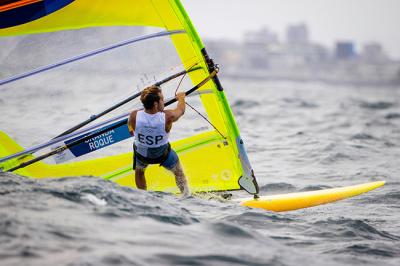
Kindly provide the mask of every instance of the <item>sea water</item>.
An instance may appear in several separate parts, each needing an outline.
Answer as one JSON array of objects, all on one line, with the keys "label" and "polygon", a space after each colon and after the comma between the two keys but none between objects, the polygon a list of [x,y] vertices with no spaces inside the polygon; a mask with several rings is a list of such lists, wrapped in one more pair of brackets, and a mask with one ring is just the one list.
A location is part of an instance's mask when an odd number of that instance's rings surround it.
[{"label": "sea water", "polygon": [[[284,213],[276,213],[238,206],[234,203],[195,197],[181,198],[167,193],[142,191],[125,187],[93,177],[75,177],[35,180],[9,173],[0,173],[0,265],[258,265],[400,265],[400,163],[400,88],[364,87],[318,83],[305,83],[227,79],[221,74],[222,83],[236,118],[263,196],[267,195],[330,188],[381,180],[388,182],[384,187],[357,197],[326,205]],[[0,97],[3,112],[2,125],[8,112],[18,115],[40,112],[41,107],[31,94],[11,96],[18,92],[8,92],[10,97]],[[39,138],[31,131],[27,132],[24,127],[34,128],[22,123],[16,137]],[[14,100],[21,103],[13,109],[7,103]],[[52,124],[67,123],[58,119],[50,120]],[[91,97],[90,92],[82,91],[81,97]],[[75,115],[71,110],[69,118]],[[191,115],[189,108],[186,115]]]}]

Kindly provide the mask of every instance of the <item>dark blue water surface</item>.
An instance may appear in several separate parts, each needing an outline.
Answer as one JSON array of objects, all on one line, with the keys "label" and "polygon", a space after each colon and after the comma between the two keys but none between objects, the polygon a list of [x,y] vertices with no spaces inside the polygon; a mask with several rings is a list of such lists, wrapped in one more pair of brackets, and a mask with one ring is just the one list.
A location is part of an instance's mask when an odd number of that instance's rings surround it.
[{"label": "dark blue water surface", "polygon": [[232,202],[198,197],[181,198],[165,193],[141,191],[124,187],[93,177],[73,177],[58,179],[34,180],[8,173],[0,173],[0,265],[302,265],[400,265],[400,166],[398,158],[400,154],[400,88],[362,88],[347,86],[332,86],[320,83],[269,82],[240,80],[225,80],[221,77],[244,140],[263,195],[329,188],[382,180],[388,181],[384,187],[354,198],[318,207],[284,213],[275,213],[242,207]]}]

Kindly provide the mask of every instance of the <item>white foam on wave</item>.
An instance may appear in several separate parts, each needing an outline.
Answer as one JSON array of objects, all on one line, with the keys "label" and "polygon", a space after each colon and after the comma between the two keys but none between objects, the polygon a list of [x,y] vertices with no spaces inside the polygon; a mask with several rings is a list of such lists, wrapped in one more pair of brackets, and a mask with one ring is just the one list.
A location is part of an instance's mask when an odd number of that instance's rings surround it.
[{"label": "white foam on wave", "polygon": [[81,198],[84,200],[86,200],[95,205],[102,206],[108,205],[107,204],[106,200],[102,199],[99,198],[92,194],[84,194]]}]

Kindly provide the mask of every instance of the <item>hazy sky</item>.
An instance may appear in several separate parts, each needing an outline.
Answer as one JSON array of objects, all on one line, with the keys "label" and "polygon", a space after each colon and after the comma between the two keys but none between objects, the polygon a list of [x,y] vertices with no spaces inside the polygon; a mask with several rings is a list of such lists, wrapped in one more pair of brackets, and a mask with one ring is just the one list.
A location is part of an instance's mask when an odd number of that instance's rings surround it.
[{"label": "hazy sky", "polygon": [[362,45],[367,42],[376,41],[382,44],[386,52],[391,56],[400,59],[400,0],[181,0],[199,33],[202,38],[241,39],[243,32],[250,30],[256,30],[266,25],[270,30],[277,32],[281,41],[285,39],[285,29],[288,24],[305,22],[309,28],[311,40],[325,45],[332,48],[336,40],[353,40],[356,44],[356,49],[361,49]]}]

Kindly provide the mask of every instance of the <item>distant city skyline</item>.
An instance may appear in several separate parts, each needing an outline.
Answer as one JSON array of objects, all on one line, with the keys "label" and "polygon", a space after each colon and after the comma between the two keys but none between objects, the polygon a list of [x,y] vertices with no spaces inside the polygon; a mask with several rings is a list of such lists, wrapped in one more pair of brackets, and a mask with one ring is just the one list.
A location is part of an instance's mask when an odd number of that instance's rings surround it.
[{"label": "distant city skyline", "polygon": [[242,40],[245,32],[258,30],[265,27],[277,33],[280,41],[286,41],[286,28],[290,25],[304,23],[308,26],[311,41],[323,44],[332,49],[337,41],[354,41],[357,51],[361,51],[363,45],[373,42],[381,43],[387,55],[396,59],[400,59],[400,35],[397,28],[400,23],[400,17],[398,13],[400,9],[400,0],[327,0],[323,1],[309,0],[251,0],[247,1],[239,0],[181,0],[196,28],[203,39],[223,39]]}]

